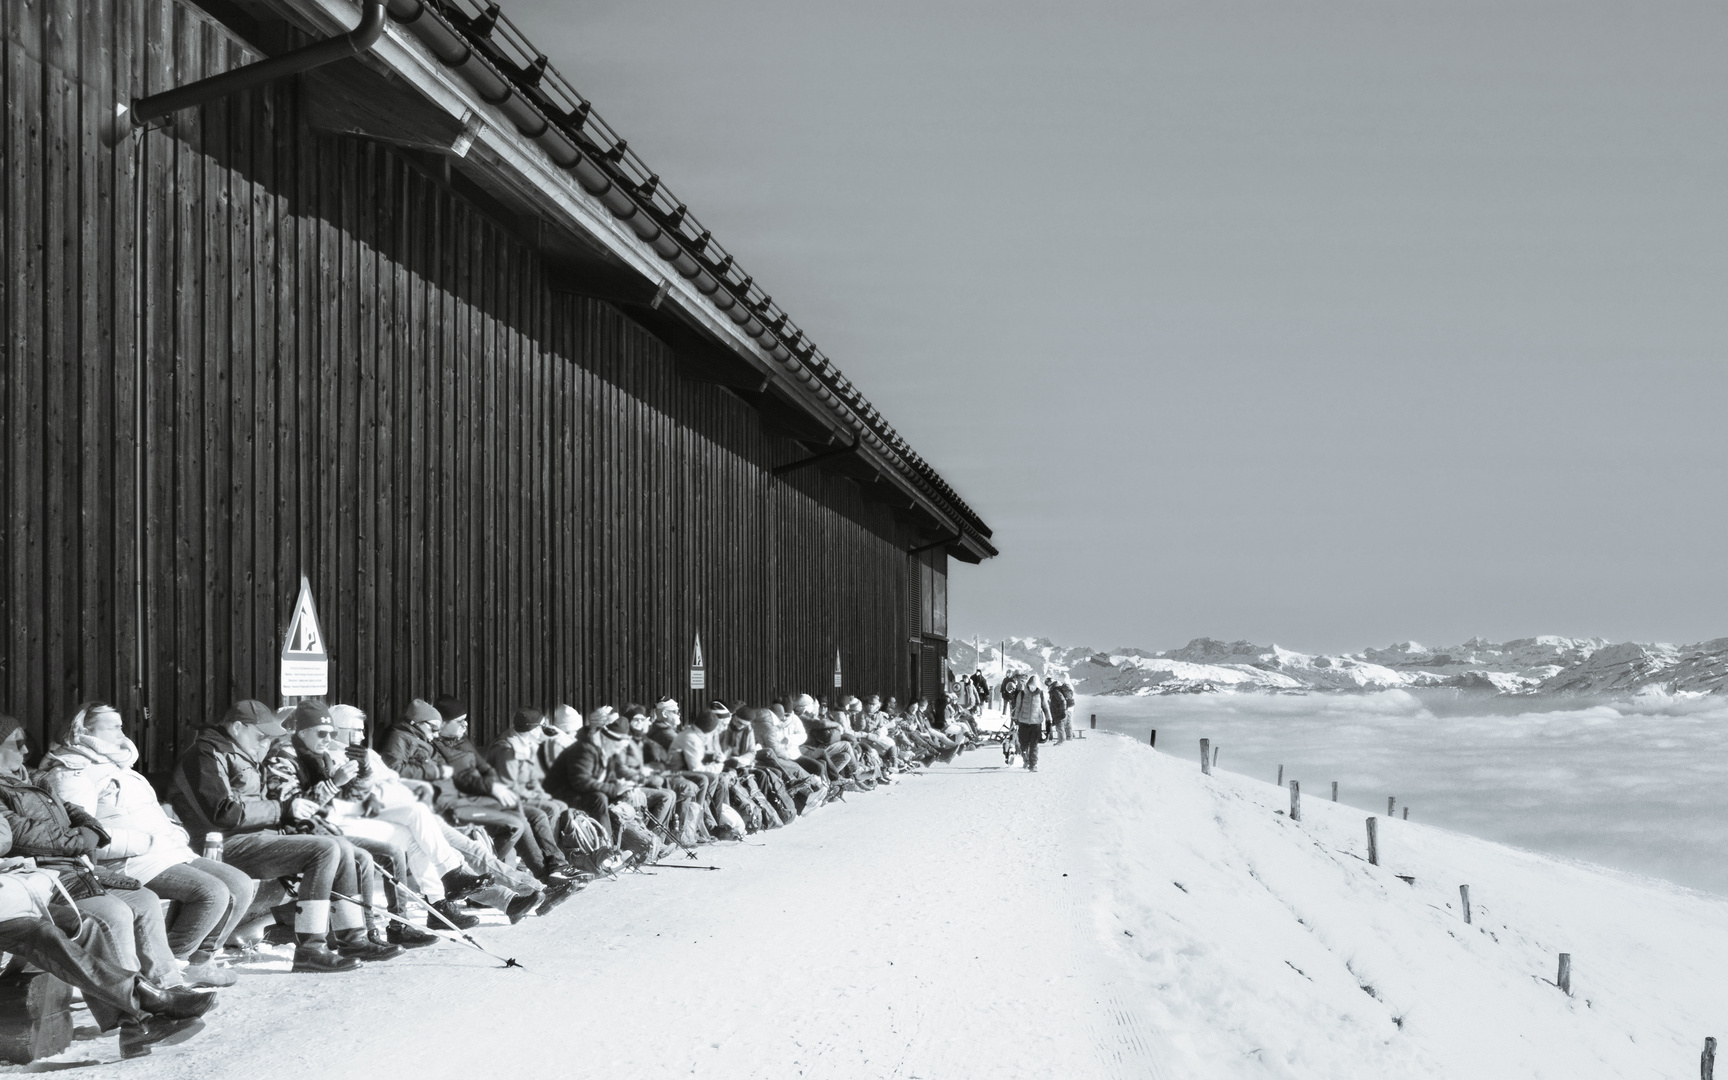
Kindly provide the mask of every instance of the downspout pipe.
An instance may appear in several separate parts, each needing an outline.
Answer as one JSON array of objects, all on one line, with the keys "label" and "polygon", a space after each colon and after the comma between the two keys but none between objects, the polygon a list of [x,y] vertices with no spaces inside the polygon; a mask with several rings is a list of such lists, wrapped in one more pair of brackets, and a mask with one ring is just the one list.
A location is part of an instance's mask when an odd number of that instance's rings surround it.
[{"label": "downspout pipe", "polygon": [[382,35],[386,17],[385,0],[366,0],[360,23],[354,30],[179,87],[133,100],[131,108],[131,123],[139,128],[178,111],[247,90],[369,51]]}]

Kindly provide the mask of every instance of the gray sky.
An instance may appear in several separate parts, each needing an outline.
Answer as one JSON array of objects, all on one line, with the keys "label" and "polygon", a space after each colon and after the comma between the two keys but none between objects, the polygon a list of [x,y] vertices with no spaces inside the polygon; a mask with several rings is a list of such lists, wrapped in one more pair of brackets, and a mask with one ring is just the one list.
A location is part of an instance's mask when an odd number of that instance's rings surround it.
[{"label": "gray sky", "polygon": [[755,276],[994,528],[1003,557],[954,572],[950,595],[955,635],[1045,634],[1076,645],[1169,647],[1203,634],[1320,650],[1545,633],[1688,641],[1728,634],[1728,95],[1728,7],[1720,3],[1007,3],[1003,4],[512,0],[507,10]]}]

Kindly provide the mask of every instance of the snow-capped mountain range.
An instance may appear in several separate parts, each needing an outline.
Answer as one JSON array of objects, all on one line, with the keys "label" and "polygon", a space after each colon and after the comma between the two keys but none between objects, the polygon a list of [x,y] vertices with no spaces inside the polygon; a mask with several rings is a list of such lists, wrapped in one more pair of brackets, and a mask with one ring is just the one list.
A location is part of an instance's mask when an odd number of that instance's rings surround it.
[{"label": "snow-capped mountain range", "polygon": [[1000,675],[1004,649],[1010,669],[1062,672],[1080,693],[1119,695],[1225,692],[1373,691],[1402,688],[1450,688],[1494,694],[1620,695],[1650,693],[1690,696],[1728,691],[1728,637],[1684,646],[1542,636],[1496,643],[1476,638],[1457,646],[1432,648],[1411,641],[1341,656],[1304,654],[1273,645],[1196,638],[1181,648],[1157,653],[1131,648],[1104,651],[1087,647],[1064,647],[1044,638],[1016,638],[982,644],[981,658],[970,639],[949,643],[950,666],[958,673],[971,672],[981,660],[992,681]]}]

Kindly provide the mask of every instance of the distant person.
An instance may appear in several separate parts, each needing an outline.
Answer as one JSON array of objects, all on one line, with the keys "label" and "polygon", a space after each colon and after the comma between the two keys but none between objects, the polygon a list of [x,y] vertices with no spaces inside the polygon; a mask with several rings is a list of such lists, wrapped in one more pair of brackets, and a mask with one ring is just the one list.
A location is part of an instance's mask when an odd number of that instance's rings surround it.
[{"label": "distant person", "polygon": [[1045,739],[1059,745],[1070,735],[1066,728],[1067,711],[1069,706],[1069,700],[1062,694],[1059,683],[1052,680],[1047,680],[1047,694],[1048,714],[1045,727]]},{"label": "distant person", "polygon": [[976,696],[974,702],[974,707],[985,707],[991,702],[991,690],[988,681],[981,668],[974,671],[970,677],[969,681]]},{"label": "distant person", "polygon": [[1043,727],[1050,719],[1048,699],[1035,674],[1029,672],[1020,680],[1012,713],[1020,750],[1025,758],[1025,766],[1029,772],[1036,772],[1037,767],[1038,749]]},{"label": "distant person", "polygon": [[1002,706],[1002,710],[1006,716],[1012,718],[1020,688],[1022,684],[1022,675],[1017,672],[1011,672],[1005,675],[999,688]]},{"label": "distant person", "polygon": [[1058,698],[1062,703],[1061,727],[1064,738],[1069,739],[1074,738],[1072,724],[1075,713],[1076,697],[1071,685],[1064,678],[1051,686],[1050,697],[1051,709],[1054,717]]}]

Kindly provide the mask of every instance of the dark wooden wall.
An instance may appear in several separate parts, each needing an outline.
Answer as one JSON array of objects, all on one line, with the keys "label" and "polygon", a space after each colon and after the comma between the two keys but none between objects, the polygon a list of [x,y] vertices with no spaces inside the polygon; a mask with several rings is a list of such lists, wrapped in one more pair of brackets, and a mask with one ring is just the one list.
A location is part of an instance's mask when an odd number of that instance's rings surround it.
[{"label": "dark wooden wall", "polygon": [[774,479],[768,469],[806,451],[764,432],[754,412],[719,386],[686,378],[667,347],[607,304],[548,289],[539,255],[423,168],[376,144],[315,135],[300,122],[290,86],[221,102],[111,149],[103,135],[116,101],[242,63],[246,51],[195,10],[160,0],[4,0],[5,155],[0,290],[7,323],[0,377],[0,553],[0,708],[22,718],[35,738],[84,698],[111,700],[136,722],[148,704],[147,765],[163,769],[190,732],[242,696],[275,701],[280,640],[301,572],[310,577],[335,662],[333,695],[383,719],[416,695],[463,694],[489,736],[517,704],[616,704],[684,690],[693,635],[700,631],[712,693],[760,701],[776,691],[828,690],[838,647],[850,689],[905,692],[908,529],[849,481],[811,468]]}]

